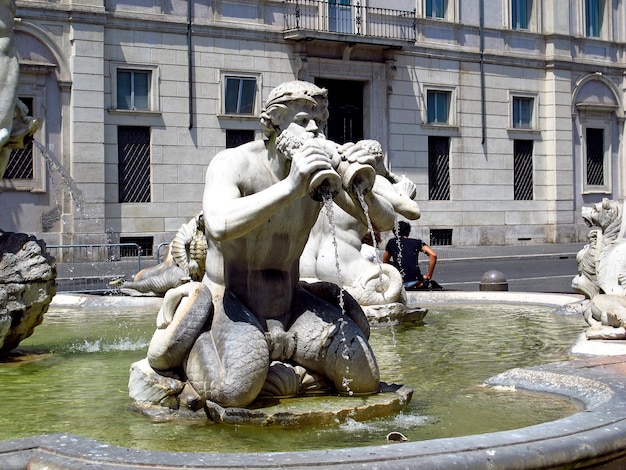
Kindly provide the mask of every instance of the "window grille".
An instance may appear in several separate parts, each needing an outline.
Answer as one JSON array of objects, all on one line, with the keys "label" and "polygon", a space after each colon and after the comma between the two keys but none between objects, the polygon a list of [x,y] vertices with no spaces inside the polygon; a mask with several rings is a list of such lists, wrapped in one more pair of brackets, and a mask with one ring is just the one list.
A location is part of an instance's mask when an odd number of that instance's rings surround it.
[{"label": "window grille", "polygon": [[449,138],[445,137],[436,137],[430,136],[428,140],[429,148],[429,200],[450,200],[450,182],[449,159]]},{"label": "window grille", "polygon": [[132,127],[120,126],[118,129],[118,170],[119,202],[125,203],[150,202],[151,198],[150,189],[150,127]]},{"label": "window grille", "polygon": [[117,109],[135,110],[140,109],[145,110],[150,109],[150,91],[151,71],[117,70]]},{"label": "window grille", "polygon": [[452,237],[453,229],[430,229],[430,245],[435,246],[452,245]]},{"label": "window grille", "polygon": [[[133,243],[139,246],[141,250],[141,256],[153,256],[153,237],[149,236],[143,237],[120,237],[120,244],[129,244]],[[120,257],[135,257],[138,255],[138,251],[136,247],[128,246],[120,246]]]},{"label": "window grille", "polygon": [[246,143],[253,141],[256,133],[252,130],[238,130],[226,129],[226,148],[234,148]]},{"label": "window grille", "polygon": [[587,185],[598,186],[602,186],[605,184],[604,177],[604,134],[603,129],[587,128],[586,131],[586,147],[587,151],[586,166],[586,173]]},{"label": "window grille", "polygon": [[532,128],[532,122],[534,101],[533,98],[517,97],[513,97],[513,128],[530,129]]},{"label": "window grille", "polygon": [[12,149],[9,159],[8,165],[3,178],[8,179],[34,179],[33,160],[33,143],[29,142],[24,149]]},{"label": "window grille", "polygon": [[517,30],[528,30],[530,21],[530,15],[532,8],[532,0],[511,0],[511,28]]},{"label": "window grille", "polygon": [[438,18],[442,19],[446,17],[447,0],[426,0],[426,16],[432,18]]},{"label": "window grille", "polygon": [[447,91],[443,91],[427,90],[427,123],[447,124],[449,120],[450,102],[451,92]]},{"label": "window grille", "polygon": [[236,77],[226,77],[225,86],[224,112],[227,114],[254,114],[254,109],[256,90],[256,78]]},{"label": "window grille", "polygon": [[[9,161],[3,178],[8,179],[34,179],[34,165],[33,142],[31,141],[22,149],[13,149],[10,154]],[[33,110],[33,98],[21,97],[19,99],[26,105],[29,110]]]},{"label": "window grille", "polygon": [[529,140],[514,140],[514,200],[533,200],[533,141]]}]

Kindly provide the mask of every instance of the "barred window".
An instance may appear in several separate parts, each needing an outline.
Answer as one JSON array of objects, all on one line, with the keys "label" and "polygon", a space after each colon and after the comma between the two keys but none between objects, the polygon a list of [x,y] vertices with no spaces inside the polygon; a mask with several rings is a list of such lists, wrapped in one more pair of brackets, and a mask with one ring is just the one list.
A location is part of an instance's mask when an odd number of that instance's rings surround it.
[{"label": "barred window", "polygon": [[450,200],[450,180],[449,157],[449,138],[445,137],[439,137],[429,136],[428,140],[429,158],[429,200]]},{"label": "barred window", "polygon": [[[13,179],[32,180],[34,176],[33,142],[31,141],[22,149],[12,149],[7,167],[3,179]],[[19,99],[26,105],[29,110],[33,110],[33,99],[31,98],[20,97]]]},{"label": "barred window", "polygon": [[255,134],[254,130],[240,130],[226,129],[226,148],[234,148],[246,143],[254,140]]},{"label": "barred window", "polygon": [[150,148],[150,127],[118,126],[118,171],[119,203],[151,202],[151,189],[150,185],[151,175],[150,165],[151,161]]},{"label": "barred window", "polygon": [[120,244],[127,244],[134,243],[139,247],[125,246],[120,247],[120,257],[136,257],[138,254],[138,250],[141,250],[141,256],[153,256],[153,237],[149,236],[138,237],[138,236],[133,237],[127,236],[129,237],[120,236]]},{"label": "barred window", "polygon": [[586,128],[586,184],[590,186],[605,186],[605,167],[604,136],[604,130],[600,128]]},{"label": "barred window", "polygon": [[452,245],[452,239],[453,229],[430,229],[430,246],[441,246]]},{"label": "barred window", "polygon": [[227,114],[246,114],[250,115],[255,113],[256,86],[256,78],[252,77],[243,77],[227,76],[225,79],[224,102],[224,112]]},{"label": "barred window", "polygon": [[533,179],[533,140],[514,140],[514,200],[533,200],[534,196]]}]

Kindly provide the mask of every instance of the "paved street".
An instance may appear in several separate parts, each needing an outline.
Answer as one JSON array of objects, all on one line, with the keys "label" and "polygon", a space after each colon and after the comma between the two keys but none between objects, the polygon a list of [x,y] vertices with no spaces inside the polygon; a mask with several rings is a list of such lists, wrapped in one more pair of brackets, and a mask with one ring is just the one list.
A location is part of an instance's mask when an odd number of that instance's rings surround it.
[{"label": "paved street", "polygon": [[[433,247],[439,255],[434,277],[446,290],[479,291],[482,276],[488,271],[495,270],[502,272],[508,283],[509,291],[572,293],[571,280],[577,273],[576,254],[585,244],[555,244],[491,247]],[[420,256],[420,265],[423,272],[427,270],[427,256]]]}]

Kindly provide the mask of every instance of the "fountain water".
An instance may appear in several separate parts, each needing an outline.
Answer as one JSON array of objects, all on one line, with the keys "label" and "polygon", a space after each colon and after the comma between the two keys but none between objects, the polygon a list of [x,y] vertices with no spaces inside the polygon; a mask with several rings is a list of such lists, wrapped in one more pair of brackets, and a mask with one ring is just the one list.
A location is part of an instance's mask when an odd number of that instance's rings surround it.
[{"label": "fountain water", "polygon": [[[127,412],[126,376],[129,363],[141,359],[150,341],[157,304],[155,299],[126,299],[124,304],[114,307],[121,299],[89,299],[94,303],[73,307],[62,302],[76,297],[60,296],[53,304],[38,332],[23,343],[11,362],[0,368],[0,400],[22,417],[17,422],[9,413],[0,417],[0,440],[33,435],[68,432],[120,446],[152,450],[200,452],[301,451],[382,444],[390,431],[402,432],[412,442],[430,439],[504,430],[536,424],[574,414],[579,408],[569,400],[557,397],[500,391],[480,386],[483,380],[508,369],[566,359],[569,345],[585,325],[581,318],[557,316],[544,306],[530,306],[488,304],[432,306],[427,320],[421,325],[399,325],[393,333],[390,328],[374,328],[370,340],[378,359],[384,379],[398,379],[416,389],[416,399],[399,414],[359,423],[347,414],[316,424],[262,427],[212,425],[210,421],[158,424],[145,416]],[[284,410],[317,408],[328,410],[338,406],[350,408],[363,403],[368,397],[315,396],[303,398],[276,398],[276,406]],[[494,337],[484,324],[501,333]],[[26,382],[29,394],[21,393]]]}]

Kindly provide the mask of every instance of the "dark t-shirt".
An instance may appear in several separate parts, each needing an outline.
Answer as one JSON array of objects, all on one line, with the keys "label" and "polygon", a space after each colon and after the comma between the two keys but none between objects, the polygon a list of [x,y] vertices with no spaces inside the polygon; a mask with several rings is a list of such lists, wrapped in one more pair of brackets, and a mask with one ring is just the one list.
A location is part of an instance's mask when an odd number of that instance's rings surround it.
[{"label": "dark t-shirt", "polygon": [[420,271],[418,264],[418,256],[424,244],[420,239],[405,238],[402,237],[398,238],[393,238],[388,241],[385,250],[391,254],[389,262],[398,269],[402,276],[403,282],[418,281],[423,281],[423,276]]}]

